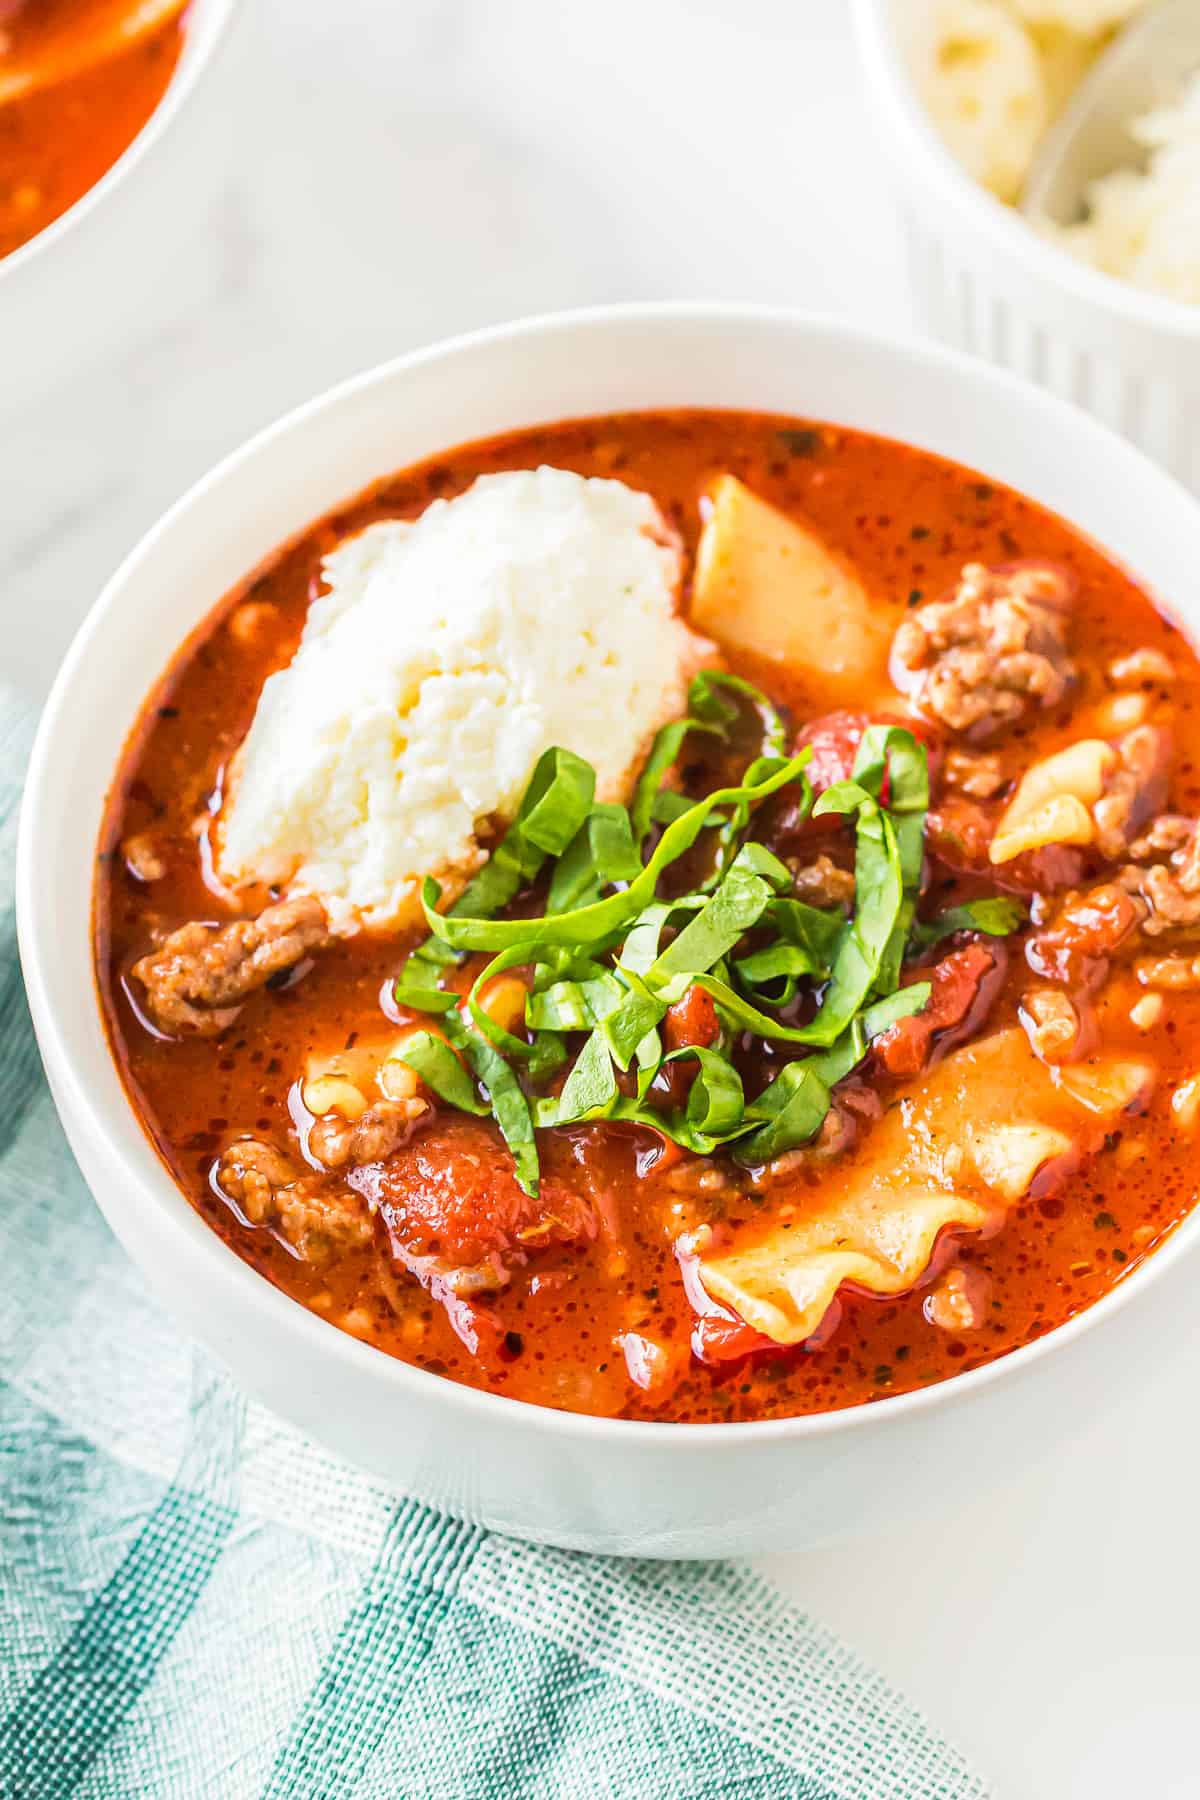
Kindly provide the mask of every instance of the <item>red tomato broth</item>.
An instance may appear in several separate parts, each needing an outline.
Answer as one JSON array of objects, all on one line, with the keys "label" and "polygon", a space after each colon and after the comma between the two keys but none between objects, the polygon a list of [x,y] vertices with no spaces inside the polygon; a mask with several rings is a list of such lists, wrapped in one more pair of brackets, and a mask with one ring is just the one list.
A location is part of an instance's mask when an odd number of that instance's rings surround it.
[{"label": "red tomato broth", "polygon": [[[309,1049],[340,1045],[383,1024],[378,997],[413,940],[339,940],[292,984],[253,995],[222,1037],[165,1041],[141,1029],[125,977],[151,930],[216,916],[190,826],[252,719],[263,677],[292,656],[323,555],[344,535],[379,517],[414,517],[434,498],[459,493],[481,474],[547,462],[586,474],[612,475],[651,492],[694,550],[704,490],[717,473],[731,471],[778,508],[794,511],[851,561],[874,600],[898,621],[913,596],[932,598],[955,582],[964,564],[1037,556],[1068,568],[1079,578],[1088,628],[1073,645],[1083,677],[1069,704],[1037,727],[1039,752],[1079,734],[1078,717],[1109,658],[1138,644],[1168,651],[1175,663],[1173,804],[1194,813],[1200,798],[1194,743],[1200,669],[1178,633],[1099,550],[1037,505],[934,456],[865,434],[760,415],[679,411],[566,423],[467,446],[384,481],[295,540],[225,600],[180,651],[132,735],[105,823],[96,900],[97,973],[116,1058],[144,1124],[185,1194],[234,1251],[292,1297],[390,1354],[463,1382],[524,1400],[591,1413],[685,1421],[767,1418],[842,1408],[939,1381],[1035,1339],[1103,1296],[1191,1209],[1190,1148],[1168,1109],[1171,1087],[1195,1071],[1188,1054],[1200,1026],[1200,995],[1170,994],[1168,1022],[1150,1040],[1126,1019],[1138,990],[1131,974],[1104,1019],[1105,1048],[1154,1058],[1160,1074],[1151,1110],[1111,1135],[1110,1147],[1052,1195],[1018,1204],[996,1236],[943,1237],[933,1267],[955,1260],[988,1278],[985,1323],[956,1335],[925,1318],[926,1284],[896,1300],[841,1289],[836,1327],[801,1346],[706,1365],[688,1353],[695,1324],[672,1242],[682,1228],[769,1217],[777,1196],[702,1191],[653,1133],[606,1125],[558,1131],[548,1168],[568,1167],[583,1153],[589,1188],[605,1192],[611,1226],[588,1244],[542,1248],[485,1309],[493,1329],[477,1355],[466,1348],[441,1305],[414,1281],[385,1269],[375,1247],[348,1250],[326,1267],[309,1266],[268,1230],[249,1227],[210,1180],[215,1157],[229,1138],[249,1132],[289,1140],[291,1091]],[[732,656],[727,661],[790,708],[796,725],[828,708],[815,682],[797,672]],[[632,1383],[617,1336],[644,1331],[668,1352],[675,1378],[657,1398]],[[167,875],[147,889],[125,872],[118,845],[152,826],[172,844]],[[992,1021],[1010,1023],[1031,976],[1016,946]],[[242,642],[229,623],[247,602],[270,609]],[[1033,758],[1024,727],[1004,744],[1018,766]]]},{"label": "red tomato broth", "polygon": [[97,184],[138,135],[159,104],[174,73],[182,49],[184,28],[181,8],[134,43],[118,49],[78,72],[69,72],[69,59],[92,34],[103,32],[115,11],[113,0],[16,0],[0,5],[0,76],[45,52],[63,64],[62,77],[0,105],[0,258],[6,256],[47,228]]}]

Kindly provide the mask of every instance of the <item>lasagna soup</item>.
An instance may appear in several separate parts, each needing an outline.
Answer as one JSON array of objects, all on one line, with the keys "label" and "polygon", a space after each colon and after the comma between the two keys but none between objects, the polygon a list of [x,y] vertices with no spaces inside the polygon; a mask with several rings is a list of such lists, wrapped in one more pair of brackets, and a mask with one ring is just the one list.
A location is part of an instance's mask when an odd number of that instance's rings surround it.
[{"label": "lasagna soup", "polygon": [[95,900],[96,971],[114,1054],[144,1126],[186,1197],[235,1254],[330,1324],[420,1368],[512,1398],[586,1413],[674,1421],[753,1420],[844,1408],[940,1382],[1035,1340],[1107,1293],[1187,1214],[1200,1106],[1200,667],[1184,638],[1095,546],[1021,496],[917,449],[821,423],[738,413],[674,411],[568,422],[465,447],[388,479],[287,545],[218,606],[165,673],[129,740],[103,826]]}]

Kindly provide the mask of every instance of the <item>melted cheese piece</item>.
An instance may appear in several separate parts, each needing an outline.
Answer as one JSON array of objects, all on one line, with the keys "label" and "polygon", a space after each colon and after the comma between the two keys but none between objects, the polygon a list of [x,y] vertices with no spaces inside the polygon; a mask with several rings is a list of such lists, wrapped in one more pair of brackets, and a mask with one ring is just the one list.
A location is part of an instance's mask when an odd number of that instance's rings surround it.
[{"label": "melted cheese piece", "polygon": [[1096,828],[1092,809],[1104,793],[1106,782],[1120,761],[1116,749],[1100,739],[1082,739],[1031,766],[1022,777],[996,829],[989,852],[993,865],[1008,861],[1020,854],[1052,843],[1086,845],[1096,840]]},{"label": "melted cheese piece", "polygon": [[928,1269],[938,1235],[949,1227],[975,1231],[995,1222],[1041,1178],[1048,1183],[1100,1148],[1111,1121],[1147,1098],[1154,1079],[1150,1064],[1099,1059],[1054,1071],[1035,1058],[1021,1029],[1013,1028],[956,1051],[900,1097],[854,1155],[833,1166],[819,1188],[763,1235],[741,1234],[732,1244],[700,1257],[699,1275],[708,1294],[777,1344],[794,1345],[813,1335],[841,1284],[849,1282],[879,1295],[896,1295],[915,1286]]}]

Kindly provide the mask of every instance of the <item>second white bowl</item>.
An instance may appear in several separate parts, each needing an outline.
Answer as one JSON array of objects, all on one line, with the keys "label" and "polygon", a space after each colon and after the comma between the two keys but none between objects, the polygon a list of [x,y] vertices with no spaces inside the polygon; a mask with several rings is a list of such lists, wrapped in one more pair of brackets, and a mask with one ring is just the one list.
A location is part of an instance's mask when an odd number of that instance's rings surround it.
[{"label": "second white bowl", "polygon": [[171,248],[187,234],[210,229],[206,210],[234,144],[229,108],[220,92],[210,92],[209,130],[199,135],[178,129],[193,96],[224,59],[239,0],[193,0],[188,8],[180,60],[164,95],[140,132],[99,180],[54,222],[0,261],[0,407],[15,406],[106,344],[108,334],[134,314],[148,315],[158,275],[171,269]]},{"label": "second white bowl", "polygon": [[871,110],[896,197],[919,320],[933,335],[1033,379],[1087,409],[1132,440],[1193,488],[1200,492],[1200,309],[1143,291],[1095,271],[1039,237],[1014,210],[1002,204],[964,172],[941,141],[922,103],[917,74],[928,47],[936,0],[854,0]]}]

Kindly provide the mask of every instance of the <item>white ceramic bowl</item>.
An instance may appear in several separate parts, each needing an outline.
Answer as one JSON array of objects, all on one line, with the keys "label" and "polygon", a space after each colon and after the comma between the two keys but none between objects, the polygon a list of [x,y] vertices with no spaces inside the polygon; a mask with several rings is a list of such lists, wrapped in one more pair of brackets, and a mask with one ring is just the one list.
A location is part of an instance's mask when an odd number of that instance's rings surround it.
[{"label": "white ceramic bowl", "polygon": [[64,361],[83,358],[121,316],[148,307],[147,282],[170,263],[170,245],[179,234],[206,228],[206,202],[219,179],[225,151],[232,141],[227,118],[200,141],[179,127],[194,94],[207,80],[228,40],[239,0],[190,0],[181,55],[170,84],[145,126],[98,182],[54,222],[0,262],[0,398],[6,405],[36,389],[41,379],[62,372]]},{"label": "white ceramic bowl", "polygon": [[1200,492],[1200,308],[1145,292],[1095,271],[1039,237],[1016,212],[995,199],[960,167],[939,138],[917,91],[916,76],[928,51],[936,0],[854,0],[872,118],[894,190],[919,318],[927,330],[958,347],[986,356],[1082,405],[1146,450]]},{"label": "white ceramic bowl", "polygon": [[292,533],[382,475],[473,438],[560,418],[657,406],[705,405],[774,410],[871,429],[955,458],[1040,500],[1101,540],[1200,632],[1194,571],[1200,552],[1200,507],[1126,443],[1047,395],[959,356],[784,313],[700,307],[647,307],[550,317],[470,336],[381,367],[298,410],[228,459],[178,503],[130,556],[95,603],[65,662],[42,718],[25,794],[18,858],[18,929],[30,1001],[52,1088],[81,1169],[112,1226],[161,1298],[255,1395],[326,1445],[392,1485],[505,1531],[590,1550],[696,1556],[804,1546],[948,1503],[1035,1457],[1146,1374],[1192,1317],[1198,1218],[1114,1293],[1051,1337],[944,1385],[839,1414],[754,1424],[671,1426],[574,1417],[474,1391],[395,1361],[331,1327],[278,1292],[227,1249],[178,1192],[130,1109],[106,1044],[91,971],[90,896],[105,793],[141,701],[177,647],[228,588]]}]

